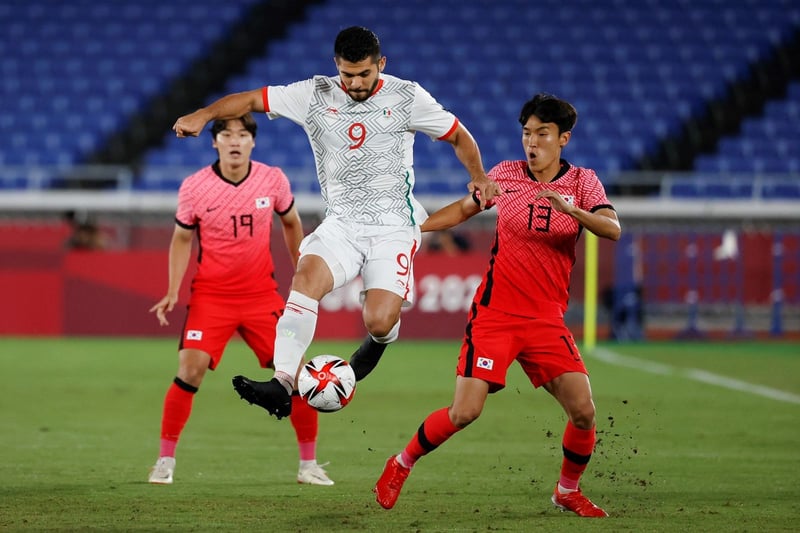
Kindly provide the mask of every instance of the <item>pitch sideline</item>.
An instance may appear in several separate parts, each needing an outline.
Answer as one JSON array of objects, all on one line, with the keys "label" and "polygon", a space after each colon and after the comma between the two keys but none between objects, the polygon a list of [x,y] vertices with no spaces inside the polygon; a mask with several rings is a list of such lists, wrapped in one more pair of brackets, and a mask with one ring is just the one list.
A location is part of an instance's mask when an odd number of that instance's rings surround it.
[{"label": "pitch sideline", "polygon": [[800,395],[795,394],[768,387],[747,382],[698,369],[690,368],[685,369],[623,355],[604,348],[595,348],[588,355],[610,364],[632,368],[659,375],[675,375],[737,391],[745,392],[779,401],[796,404],[800,404]]}]

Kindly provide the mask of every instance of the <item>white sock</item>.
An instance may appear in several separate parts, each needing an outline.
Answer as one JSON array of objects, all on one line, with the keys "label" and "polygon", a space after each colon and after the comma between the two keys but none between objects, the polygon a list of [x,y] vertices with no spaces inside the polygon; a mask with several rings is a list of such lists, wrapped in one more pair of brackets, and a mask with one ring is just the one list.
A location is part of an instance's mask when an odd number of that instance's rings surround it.
[{"label": "white sock", "polygon": [[399,335],[400,323],[399,319],[392,328],[388,334],[382,337],[377,337],[370,335],[374,341],[380,344],[388,344],[398,339]]},{"label": "white sock", "polygon": [[[291,291],[283,314],[277,323],[274,359],[276,377],[280,378],[288,376],[291,383],[293,381],[303,355],[312,341],[316,325],[318,312],[318,301],[295,291]],[[286,376],[278,376],[279,372]]]}]

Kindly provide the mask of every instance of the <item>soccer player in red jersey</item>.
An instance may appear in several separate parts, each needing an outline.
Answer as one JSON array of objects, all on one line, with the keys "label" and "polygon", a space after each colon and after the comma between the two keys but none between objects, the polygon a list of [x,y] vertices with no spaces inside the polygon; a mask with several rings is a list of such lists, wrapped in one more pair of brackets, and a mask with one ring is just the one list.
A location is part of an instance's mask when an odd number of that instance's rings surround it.
[{"label": "soccer player in red jersey", "polygon": [[[282,223],[283,238],[294,263],[304,234],[288,179],[281,169],[251,160],[258,125],[252,115],[247,114],[239,119],[215,120],[210,130],[218,157],[216,162],[187,177],[180,186],[174,230],[169,251],[169,280],[167,294],[151,308],[162,325],[168,324],[166,315],[177,304],[180,288],[189,263],[195,233],[199,243],[198,267],[191,286],[192,290],[179,347],[179,363],[178,372],[164,399],[161,432],[160,457],[150,473],[149,483],[172,484],[175,465],[175,448],[192,409],[193,399],[208,369],[214,370],[218,365],[228,342],[235,333],[239,334],[256,355],[261,367],[272,366],[276,324],[284,309],[284,302],[278,291],[270,245],[274,214]],[[300,452],[298,482],[325,485],[333,484],[316,460],[318,413],[295,395],[292,399],[295,406],[291,416]]]},{"label": "soccer player in red jersey", "polygon": [[414,293],[413,261],[421,240],[420,226],[427,214],[414,196],[413,144],[416,132],[449,143],[470,177],[468,190],[479,190],[482,204],[499,192],[497,185],[486,177],[477,143],[465,126],[417,83],[382,73],[386,64],[377,36],[365,27],[350,27],[339,32],[334,44],[334,59],[338,76],[318,76],[286,85],[273,85],[225,96],[209,105],[177,120],[173,127],[178,137],[197,135],[208,120],[235,117],[247,112],[266,112],[269,118],[287,118],[304,128],[313,149],[317,174],[326,207],[325,220],[302,242],[301,255],[276,339],[274,377],[263,383],[237,375],[232,382],[240,396],[280,419],[291,412],[290,396],[302,357],[313,340],[320,300],[331,291],[360,276],[364,286],[362,316],[369,335],[349,361],[359,381],[373,370],[387,345],[399,337],[401,309],[412,304]]},{"label": "soccer player in red jersey", "polygon": [[[595,442],[595,411],[588,374],[572,336],[564,322],[571,271],[574,264],[578,237],[584,229],[604,238],[619,240],[621,230],[617,217],[594,170],[572,166],[560,157],[578,117],[573,105],[550,95],[538,94],[521,109],[522,144],[527,160],[501,162],[488,173],[503,189],[504,193],[486,204],[497,208],[497,228],[488,269],[474,297],[458,361],[453,405],[430,413],[402,452],[389,458],[374,490],[378,503],[388,510],[394,506],[404,482],[417,460],[435,449],[479,417],[489,394],[504,389],[508,367],[517,360],[535,387],[543,387],[561,404],[568,418],[562,442],[563,458],[560,476],[551,499],[556,507],[589,517],[603,517],[608,515],[582,494],[578,483],[591,457]],[[475,193],[434,212],[421,227],[423,231],[442,230],[456,225],[481,211]]]}]

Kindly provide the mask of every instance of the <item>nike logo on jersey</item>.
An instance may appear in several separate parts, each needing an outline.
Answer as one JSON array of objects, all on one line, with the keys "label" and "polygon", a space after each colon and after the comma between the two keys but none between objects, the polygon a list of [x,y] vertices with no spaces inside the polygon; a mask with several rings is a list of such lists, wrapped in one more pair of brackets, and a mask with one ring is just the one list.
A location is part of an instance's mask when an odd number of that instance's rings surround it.
[{"label": "nike logo on jersey", "polygon": [[221,206],[216,206],[214,207],[209,207],[207,208],[207,212],[211,212],[219,208]]}]

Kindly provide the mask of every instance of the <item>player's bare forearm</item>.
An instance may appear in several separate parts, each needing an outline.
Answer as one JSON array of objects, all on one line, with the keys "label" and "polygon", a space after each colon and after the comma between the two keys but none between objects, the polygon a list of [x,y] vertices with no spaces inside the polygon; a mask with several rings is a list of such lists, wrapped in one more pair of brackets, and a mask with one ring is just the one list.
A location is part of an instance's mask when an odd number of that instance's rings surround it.
[{"label": "player's bare forearm", "polygon": [[282,225],[283,237],[294,268],[296,269],[299,258],[299,249],[301,242],[304,237],[302,222],[296,207],[293,207],[288,213],[280,218]]},{"label": "player's bare forearm", "polygon": [[479,205],[475,202],[471,195],[468,195],[438,210],[429,216],[421,226],[421,231],[423,232],[444,230],[457,225],[475,215],[481,210]]},{"label": "player's bare forearm", "polygon": [[599,237],[617,241],[621,235],[621,228],[615,212],[611,209],[601,209],[593,213],[576,208],[571,215],[585,228]]},{"label": "player's bare forearm", "polygon": [[621,229],[615,210],[608,208],[602,208],[593,213],[583,210],[576,206],[566,202],[564,198],[558,192],[547,189],[538,193],[535,198],[537,199],[546,198],[554,209],[559,212],[564,213],[573,217],[585,228],[600,237],[617,241],[621,234]]},{"label": "player's bare forearm", "polygon": [[501,193],[499,186],[493,181],[488,178],[484,169],[480,152],[477,144],[469,131],[460,123],[448,140],[453,146],[457,157],[467,171],[471,180],[468,185],[468,189],[471,193],[477,190],[481,209],[485,207],[485,203]]},{"label": "player's bare forearm", "polygon": [[176,300],[185,274],[188,268],[191,256],[193,238],[194,232],[176,225],[171,242],[169,252],[169,284],[167,294],[174,296]]},{"label": "player's bare forearm", "polygon": [[229,94],[217,100],[208,106],[181,117],[177,120],[173,127],[178,137],[197,136],[203,129],[208,122],[219,119],[224,120],[238,118],[249,112],[264,112],[261,89]]}]

